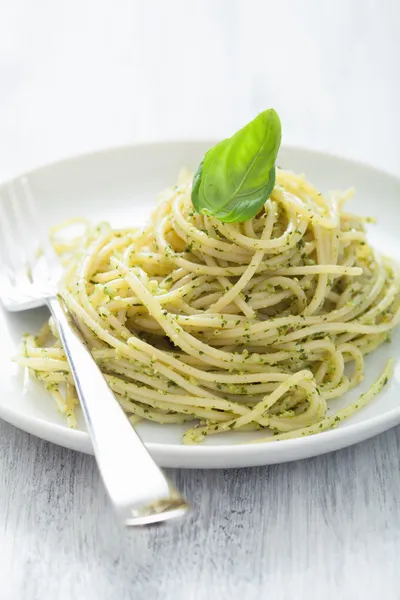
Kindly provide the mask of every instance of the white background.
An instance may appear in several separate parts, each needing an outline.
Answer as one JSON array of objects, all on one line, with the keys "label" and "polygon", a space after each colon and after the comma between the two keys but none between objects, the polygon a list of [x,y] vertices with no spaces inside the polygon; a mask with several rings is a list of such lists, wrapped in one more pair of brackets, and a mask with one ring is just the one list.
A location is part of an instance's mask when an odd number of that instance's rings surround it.
[{"label": "white background", "polygon": [[357,158],[395,172],[400,170],[400,161],[399,4],[396,0],[23,0],[1,0],[0,9],[0,179],[36,165],[62,157],[111,145],[158,139],[221,136],[229,134],[261,110],[273,106],[281,115],[285,143],[304,145]]},{"label": "white background", "polygon": [[[230,134],[261,110],[273,106],[281,116],[285,143],[308,146],[361,160],[400,175],[400,0],[0,0],[0,181],[41,164],[76,153],[144,140],[219,137]],[[176,528],[125,533],[115,524],[93,458],[50,445],[0,422],[0,597],[5,600],[115,600],[207,600],[211,598],[238,600],[317,600],[399,599],[400,513],[399,428],[357,446],[306,461],[251,470],[174,472],[169,473],[197,507],[191,517]]]}]

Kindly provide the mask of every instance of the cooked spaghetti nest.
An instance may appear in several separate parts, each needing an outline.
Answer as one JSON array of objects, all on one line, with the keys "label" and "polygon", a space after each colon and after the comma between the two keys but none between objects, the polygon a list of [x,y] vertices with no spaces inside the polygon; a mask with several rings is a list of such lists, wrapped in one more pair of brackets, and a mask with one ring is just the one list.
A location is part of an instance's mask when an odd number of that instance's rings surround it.
[{"label": "cooked spaghetti nest", "polygon": [[[195,212],[191,200],[191,175],[182,173],[176,185],[162,194],[146,227],[115,230],[103,223],[95,227],[86,222],[84,233],[71,241],[60,227],[52,231],[52,241],[66,269],[60,292],[81,333],[113,392],[134,423],[142,419],[163,424],[194,422],[184,435],[184,443],[200,442],[207,435],[230,431],[264,430],[267,434],[256,441],[283,439],[313,434],[330,428],[365,405],[386,383],[393,367],[390,360],[371,388],[346,408],[328,416],[328,402],[355,387],[364,377],[364,356],[384,342],[399,319],[400,277],[398,264],[374,251],[366,242],[365,219],[342,210],[352,191],[324,196],[302,176],[278,169],[275,189],[257,216],[243,223],[226,224]],[[51,322],[37,337],[25,336],[20,364],[30,369],[43,382],[73,427],[77,402],[69,367]]]}]

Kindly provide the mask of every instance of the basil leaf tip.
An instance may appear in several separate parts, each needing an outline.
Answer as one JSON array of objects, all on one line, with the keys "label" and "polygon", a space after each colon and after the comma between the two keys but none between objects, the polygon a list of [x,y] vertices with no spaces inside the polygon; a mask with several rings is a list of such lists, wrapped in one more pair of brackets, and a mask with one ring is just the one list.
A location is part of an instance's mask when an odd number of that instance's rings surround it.
[{"label": "basil leaf tip", "polygon": [[268,109],[260,114],[231,137],[220,142],[206,153],[194,176],[192,188],[192,203],[198,213],[213,216],[225,223],[242,222],[253,218],[260,210],[270,195],[275,184],[275,163],[281,141],[281,123],[275,109]]}]

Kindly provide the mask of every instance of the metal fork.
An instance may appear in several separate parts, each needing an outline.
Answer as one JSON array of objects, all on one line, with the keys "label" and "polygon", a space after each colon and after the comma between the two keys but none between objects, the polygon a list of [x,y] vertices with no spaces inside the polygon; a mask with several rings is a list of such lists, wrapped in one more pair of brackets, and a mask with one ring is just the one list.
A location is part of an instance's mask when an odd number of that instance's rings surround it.
[{"label": "metal fork", "polygon": [[61,275],[61,266],[41,225],[34,198],[27,177],[11,183],[0,193],[0,297],[5,308],[10,311],[20,311],[43,305],[48,305],[67,357],[94,450],[98,466],[108,493],[118,515],[128,525],[145,525],[167,520],[183,515],[188,507],[186,502],[171,484],[153,460],[124,413],[91,355],[83,343],[79,333],[57,293],[58,282]]}]

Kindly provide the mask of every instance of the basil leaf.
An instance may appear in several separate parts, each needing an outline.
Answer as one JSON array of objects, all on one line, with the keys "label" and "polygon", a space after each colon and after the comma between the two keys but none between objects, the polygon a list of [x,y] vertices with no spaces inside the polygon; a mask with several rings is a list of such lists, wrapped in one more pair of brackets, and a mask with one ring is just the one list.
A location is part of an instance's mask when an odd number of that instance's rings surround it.
[{"label": "basil leaf", "polygon": [[275,163],[281,140],[281,125],[278,115],[272,108],[261,113],[253,120],[231,137],[222,141],[207,152],[194,177],[192,191],[192,200],[195,210],[200,213],[213,216],[224,222],[243,222],[255,216],[269,197],[275,184]]}]

